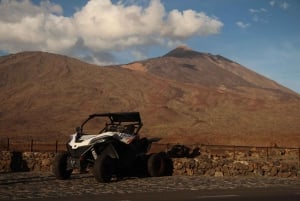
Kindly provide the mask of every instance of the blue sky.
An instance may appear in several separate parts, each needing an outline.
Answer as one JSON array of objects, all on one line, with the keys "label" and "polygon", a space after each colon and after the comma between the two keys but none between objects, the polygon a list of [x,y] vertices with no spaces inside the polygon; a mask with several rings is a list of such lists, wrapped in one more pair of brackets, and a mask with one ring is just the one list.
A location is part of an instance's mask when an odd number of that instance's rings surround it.
[{"label": "blue sky", "polygon": [[300,22],[300,1],[296,0],[152,0],[94,0],[90,1],[76,0],[69,1],[65,0],[42,1],[38,0],[26,0],[22,1],[0,0],[0,53],[4,54],[32,50],[47,51],[67,55],[81,59],[91,63],[102,65],[133,62],[137,60],[160,56],[166,53],[177,46],[184,44],[197,51],[222,55],[243,65],[295,91],[300,93]]}]

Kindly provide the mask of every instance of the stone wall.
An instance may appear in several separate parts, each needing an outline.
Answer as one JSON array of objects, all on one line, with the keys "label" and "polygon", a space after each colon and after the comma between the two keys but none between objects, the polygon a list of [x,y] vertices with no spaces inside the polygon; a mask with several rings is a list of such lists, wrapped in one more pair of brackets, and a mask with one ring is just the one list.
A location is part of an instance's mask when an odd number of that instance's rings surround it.
[{"label": "stone wall", "polygon": [[174,175],[200,175],[221,177],[226,176],[270,176],[289,177],[293,177],[300,176],[299,173],[298,163],[288,163],[277,161],[254,162],[248,161],[243,161],[217,158],[215,157],[210,159],[208,158],[196,157],[198,158],[179,158],[173,159],[174,169]]},{"label": "stone wall", "polygon": [[0,172],[8,172],[29,171],[51,171],[52,167],[52,163],[55,156],[55,153],[49,152],[15,152],[4,151],[0,152]]},{"label": "stone wall", "polygon": [[[212,154],[207,151],[204,151],[192,157],[173,157],[174,175],[194,175],[217,176],[221,177],[224,176],[264,176],[293,177],[300,176],[299,164],[299,160],[287,161],[277,159],[264,161],[265,160],[254,160],[250,156],[247,161],[244,154],[238,153],[233,157],[232,153],[222,154]],[[53,159],[54,159],[55,153],[27,152],[14,152],[2,151],[0,154],[0,172],[30,171],[51,171]]]}]

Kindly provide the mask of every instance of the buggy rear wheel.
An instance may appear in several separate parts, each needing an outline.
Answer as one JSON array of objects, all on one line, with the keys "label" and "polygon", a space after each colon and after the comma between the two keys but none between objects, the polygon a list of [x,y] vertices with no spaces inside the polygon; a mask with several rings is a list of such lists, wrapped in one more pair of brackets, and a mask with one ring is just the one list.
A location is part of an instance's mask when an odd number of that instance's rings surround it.
[{"label": "buggy rear wheel", "polygon": [[94,169],[93,171],[95,179],[99,182],[104,183],[110,182],[112,177],[115,172],[115,168],[114,159],[109,156],[110,155],[104,154],[100,154],[95,161],[94,165]]},{"label": "buggy rear wheel", "polygon": [[151,154],[148,160],[147,165],[148,172],[151,177],[170,176],[172,175],[173,171],[173,165],[172,160],[168,157],[166,153],[162,152],[159,152],[161,153]]},{"label": "buggy rear wheel", "polygon": [[70,178],[70,177],[72,173],[73,169],[68,169],[68,164],[69,154],[66,152],[62,152],[57,154],[54,160],[53,168],[53,172],[56,178],[59,179],[64,180]]}]

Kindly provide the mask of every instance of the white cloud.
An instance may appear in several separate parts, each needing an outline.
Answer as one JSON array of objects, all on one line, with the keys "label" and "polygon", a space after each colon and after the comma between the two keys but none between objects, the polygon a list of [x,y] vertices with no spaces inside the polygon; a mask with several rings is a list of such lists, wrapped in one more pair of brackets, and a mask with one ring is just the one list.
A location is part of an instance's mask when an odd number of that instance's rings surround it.
[{"label": "white cloud", "polygon": [[249,12],[254,14],[257,13],[262,13],[267,12],[267,9],[264,8],[256,9],[251,8],[250,7]]},{"label": "white cloud", "polygon": [[277,7],[283,10],[287,10],[290,6],[290,4],[288,2],[284,1],[277,1],[273,0],[269,2],[270,6],[273,7]]},{"label": "white cloud", "polygon": [[73,16],[67,17],[63,16],[63,11],[60,5],[52,3],[49,1],[43,1],[38,5],[33,4],[30,0],[2,0],[0,3],[0,36],[1,50],[13,53],[26,50],[38,50],[72,54],[89,50],[90,56],[95,62],[102,58],[100,54],[114,51],[119,52],[129,48],[133,48],[133,54],[141,57],[142,53],[138,54],[134,51],[139,47],[143,47],[153,45],[159,45],[166,46],[169,44],[175,44],[191,37],[215,34],[219,33],[223,25],[221,21],[214,17],[207,16],[205,13],[192,10],[186,10],[182,11],[174,10],[167,12],[160,0],[152,0],[148,3],[136,4],[132,0],[120,1],[114,4],[109,0],[99,0],[87,1],[86,5],[76,11]]},{"label": "white cloud", "polygon": [[47,12],[58,14],[62,14],[63,12],[63,10],[61,6],[57,4],[54,4],[49,1],[49,0],[47,1],[41,1],[40,6],[41,8]]},{"label": "white cloud", "polygon": [[259,10],[255,9],[250,8],[249,11],[251,13],[257,13],[258,11]]},{"label": "white cloud", "polygon": [[274,7],[276,3],[275,1],[270,1],[269,3],[271,7]]},{"label": "white cloud", "polygon": [[241,28],[244,29],[248,28],[250,25],[249,23],[245,23],[241,21],[237,21],[239,22],[236,22],[236,25]]},{"label": "white cloud", "polygon": [[6,0],[1,2],[0,3],[0,36],[1,50],[9,52],[16,52],[26,50],[35,50],[54,51],[61,52],[75,44],[77,39],[76,32],[72,20],[69,19],[60,15],[56,15],[56,13],[62,13],[62,10],[60,6],[52,4],[48,2],[42,2],[39,6],[33,5],[29,0],[19,1],[14,1]]},{"label": "white cloud", "polygon": [[268,10],[264,8],[255,9],[251,8],[250,7],[249,11],[252,17],[252,20],[255,22],[267,23],[269,21],[267,20],[268,14]]},{"label": "white cloud", "polygon": [[223,25],[218,19],[209,17],[204,13],[202,12],[198,13],[192,10],[188,10],[181,12],[177,10],[174,10],[169,13],[167,20],[165,24],[162,28],[163,28],[163,35],[167,36],[174,39],[185,39],[193,35],[207,35],[214,34],[218,33]]},{"label": "white cloud", "polygon": [[286,10],[288,9],[290,5],[286,2],[282,2],[279,6],[281,9]]}]

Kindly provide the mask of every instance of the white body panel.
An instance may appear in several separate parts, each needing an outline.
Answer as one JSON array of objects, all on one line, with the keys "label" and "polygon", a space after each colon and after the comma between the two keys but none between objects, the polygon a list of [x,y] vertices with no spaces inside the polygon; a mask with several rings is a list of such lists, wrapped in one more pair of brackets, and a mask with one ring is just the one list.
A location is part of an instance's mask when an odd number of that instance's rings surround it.
[{"label": "white body panel", "polygon": [[76,149],[83,146],[87,146],[93,144],[93,142],[103,139],[103,141],[108,137],[112,137],[126,144],[130,144],[136,137],[136,135],[124,133],[116,132],[106,132],[96,135],[83,135],[76,141],[76,133],[72,135],[71,134],[71,139],[69,143],[69,145],[73,148],[71,149]]}]

